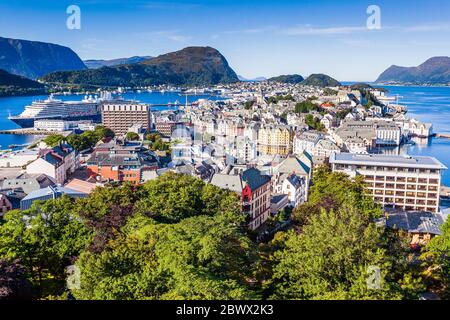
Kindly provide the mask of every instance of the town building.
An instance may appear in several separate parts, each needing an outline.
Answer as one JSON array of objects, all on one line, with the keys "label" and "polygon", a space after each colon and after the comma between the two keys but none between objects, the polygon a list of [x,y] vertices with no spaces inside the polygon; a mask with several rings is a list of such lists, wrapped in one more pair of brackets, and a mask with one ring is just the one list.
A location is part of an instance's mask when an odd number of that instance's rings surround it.
[{"label": "town building", "polygon": [[287,155],[291,152],[292,132],[291,128],[289,126],[277,125],[264,125],[259,129],[258,136],[258,150],[260,154],[267,155]]},{"label": "town building", "polygon": [[276,186],[276,190],[273,190],[277,193],[286,194],[288,198],[290,206],[294,208],[306,202],[307,194],[307,185],[305,177],[299,177],[294,173],[289,175],[284,179],[283,178],[281,184]]},{"label": "town building", "polygon": [[271,213],[273,217],[284,209],[289,206],[290,202],[289,201],[288,195],[284,194],[273,194],[271,200]]},{"label": "town building", "polygon": [[72,198],[84,198],[88,196],[88,194],[77,191],[63,187],[59,186],[49,186],[49,187],[34,191],[23,198],[20,202],[20,209],[25,210],[29,209],[35,201],[44,201],[52,199],[56,199],[61,197],[64,195],[68,196]]},{"label": "town building", "polygon": [[155,130],[163,136],[166,137],[171,137],[173,132],[178,128],[183,128],[185,124],[182,122],[178,122],[170,121],[164,122],[160,121],[155,123]]},{"label": "town building", "polygon": [[21,150],[17,151],[9,152],[5,154],[0,154],[0,168],[14,168],[21,167],[25,166],[38,158],[38,151],[34,150]]},{"label": "town building", "polygon": [[0,190],[13,189],[11,190],[19,189],[23,190],[24,193],[28,194],[34,191],[51,186],[55,185],[55,181],[47,175],[38,173],[38,174],[22,173],[16,177],[12,178],[8,178],[4,180],[2,184],[0,184]]},{"label": "town building", "polygon": [[370,193],[375,201],[386,207],[392,207],[408,211],[420,211],[439,212],[441,177],[442,171],[447,169],[443,164],[433,157],[413,156],[377,155],[370,154],[364,155],[344,153],[338,154],[334,152],[330,158],[330,162],[333,171],[345,173],[352,177],[362,176]]},{"label": "town building", "polygon": [[381,122],[376,125],[376,145],[381,146],[399,146],[401,142],[402,138],[402,131],[395,123],[391,122]]},{"label": "town building", "polygon": [[123,135],[127,133],[129,128],[137,124],[143,125],[141,126],[147,130],[150,130],[152,125],[151,120],[151,111],[149,105],[132,102],[120,101],[112,103],[106,103],[102,105],[102,124],[113,131],[118,135]]},{"label": "town building", "polygon": [[313,163],[312,157],[307,152],[303,152],[301,155],[297,156],[290,155],[272,169],[272,187],[275,193],[284,193],[288,194],[287,190],[291,182],[285,180],[295,174],[296,178],[291,180],[301,179],[302,180],[299,185],[294,180],[295,192],[291,192],[290,201],[297,205],[307,201],[308,197],[309,187],[311,182]]},{"label": "town building", "polygon": [[11,210],[20,209],[20,202],[26,195],[24,192],[19,189],[14,189],[16,190],[4,190],[0,191],[0,219],[5,214]]},{"label": "town building", "polygon": [[137,184],[141,183],[142,172],[148,170],[156,170],[158,166],[157,158],[150,152],[142,147],[141,143],[131,143],[121,144],[111,141],[112,142],[99,144],[95,149],[91,156],[86,161],[88,173],[99,181],[130,182]]},{"label": "town building", "polygon": [[27,165],[26,170],[27,174],[44,174],[50,177],[58,184],[62,184],[66,181],[67,177],[75,171],[77,167],[77,160],[75,150],[70,146],[66,144],[61,144],[51,149],[43,149],[39,151],[39,157],[34,161]]},{"label": "town building", "polygon": [[1,217],[8,212],[13,209],[13,206],[6,194],[0,193],[0,217]]},{"label": "town building", "polygon": [[211,184],[223,189],[225,189],[236,192],[240,195],[243,213],[247,215],[248,221],[247,219],[248,225],[251,230],[256,230],[264,224],[270,215],[271,207],[271,180],[270,176],[262,174],[257,168],[250,168],[239,174],[215,174],[211,180]]},{"label": "town building", "polygon": [[402,211],[398,212],[389,212],[386,217],[382,219],[387,228],[406,231],[411,237],[410,246],[414,249],[418,249],[423,246],[424,246],[433,238],[442,234],[441,226],[445,223],[445,219],[442,213],[422,212],[407,212]]}]

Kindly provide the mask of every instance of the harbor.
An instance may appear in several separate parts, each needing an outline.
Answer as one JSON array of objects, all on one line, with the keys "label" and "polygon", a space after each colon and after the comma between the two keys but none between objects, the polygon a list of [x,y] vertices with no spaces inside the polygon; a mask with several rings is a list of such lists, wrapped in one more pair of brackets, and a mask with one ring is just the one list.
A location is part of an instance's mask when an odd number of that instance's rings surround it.
[{"label": "harbor", "polygon": [[19,135],[30,135],[35,136],[37,135],[42,136],[46,136],[51,135],[56,133],[60,134],[64,136],[67,136],[72,133],[72,131],[68,131],[58,132],[52,131],[36,130],[32,128],[20,128],[18,129],[0,130],[0,134]]}]

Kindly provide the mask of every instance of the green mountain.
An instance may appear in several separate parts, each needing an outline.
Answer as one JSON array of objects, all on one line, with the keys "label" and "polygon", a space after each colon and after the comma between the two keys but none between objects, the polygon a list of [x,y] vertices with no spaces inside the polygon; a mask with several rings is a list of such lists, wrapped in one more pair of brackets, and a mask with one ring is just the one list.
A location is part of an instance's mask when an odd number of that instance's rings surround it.
[{"label": "green mountain", "polygon": [[141,62],[153,58],[150,56],[132,56],[134,57],[126,58],[121,58],[109,60],[98,60],[92,59],[83,61],[86,66],[90,69],[96,69],[107,66],[110,67],[119,65],[130,64],[139,63]]},{"label": "green mountain", "polygon": [[99,69],[68,72],[56,72],[43,77],[42,80],[48,83],[100,86],[123,86],[156,85],[166,84],[173,85],[213,85],[221,83],[229,83],[238,82],[239,80],[235,72],[231,69],[226,60],[216,49],[209,47],[189,47],[182,50],[162,55],[139,63],[109,67],[103,67]]},{"label": "green mountain", "polygon": [[321,87],[334,87],[341,86],[341,83],[327,75],[321,74],[312,74],[305,80],[300,84],[305,85]]},{"label": "green mountain", "polygon": [[24,77],[11,74],[4,70],[0,70],[0,96],[30,95],[45,94],[46,90],[44,85],[38,82],[28,79]]},{"label": "green mountain", "polygon": [[295,74],[291,75],[282,75],[275,77],[269,78],[268,81],[273,82],[287,83],[292,84],[296,84],[300,83],[305,80],[304,79],[301,75]]},{"label": "green mountain", "polygon": [[376,81],[378,83],[414,84],[442,85],[446,85],[450,84],[450,57],[433,57],[417,67],[403,67],[394,65],[392,66],[382,73]]},{"label": "green mountain", "polygon": [[69,48],[62,46],[48,43],[24,40],[20,40],[0,37],[0,68],[14,74],[20,75],[28,78],[35,79],[51,72],[66,70],[77,70],[86,69],[86,67],[80,58]]}]

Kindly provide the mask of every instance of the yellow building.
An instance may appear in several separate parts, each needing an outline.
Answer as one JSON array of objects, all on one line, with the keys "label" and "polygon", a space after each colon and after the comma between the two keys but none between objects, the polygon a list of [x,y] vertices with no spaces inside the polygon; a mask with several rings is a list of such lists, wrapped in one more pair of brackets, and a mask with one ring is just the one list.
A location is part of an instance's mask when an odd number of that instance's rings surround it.
[{"label": "yellow building", "polygon": [[258,133],[258,150],[260,154],[265,155],[286,155],[290,154],[291,150],[292,140],[292,131],[289,126],[275,125],[266,125],[261,127]]}]

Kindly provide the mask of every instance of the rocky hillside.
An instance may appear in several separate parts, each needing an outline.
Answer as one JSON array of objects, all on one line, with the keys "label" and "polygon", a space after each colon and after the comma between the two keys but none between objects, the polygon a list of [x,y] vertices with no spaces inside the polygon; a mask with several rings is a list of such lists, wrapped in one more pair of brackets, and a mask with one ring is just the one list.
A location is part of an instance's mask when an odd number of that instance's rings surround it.
[{"label": "rocky hillside", "polygon": [[268,80],[268,81],[273,82],[287,83],[292,84],[296,84],[300,83],[305,80],[304,79],[301,75],[295,74],[291,75],[281,75],[277,77],[273,77],[269,79]]},{"label": "rocky hillside", "polygon": [[392,66],[382,73],[376,81],[378,83],[383,83],[387,84],[391,83],[398,84],[418,84],[441,85],[446,85],[450,84],[450,57],[433,57],[417,67],[403,67],[394,65]]},{"label": "rocky hillside", "polygon": [[300,84],[305,85],[321,87],[336,87],[341,85],[341,83],[327,75],[321,74],[312,74],[305,80]]},{"label": "rocky hillside", "polygon": [[20,40],[0,37],[0,68],[14,74],[20,75],[29,78],[34,79],[55,71],[78,70],[86,69],[86,67],[76,53],[69,48],[62,46],[48,43],[24,40]]},{"label": "rocky hillside", "polygon": [[109,67],[104,67],[99,69],[68,72],[56,72],[43,77],[42,80],[49,83],[105,86],[122,86],[155,85],[167,84],[172,85],[212,85],[222,83],[230,83],[239,81],[237,75],[230,67],[226,59],[220,52],[213,48],[209,47],[189,47],[182,50],[162,55],[139,63]]}]

